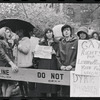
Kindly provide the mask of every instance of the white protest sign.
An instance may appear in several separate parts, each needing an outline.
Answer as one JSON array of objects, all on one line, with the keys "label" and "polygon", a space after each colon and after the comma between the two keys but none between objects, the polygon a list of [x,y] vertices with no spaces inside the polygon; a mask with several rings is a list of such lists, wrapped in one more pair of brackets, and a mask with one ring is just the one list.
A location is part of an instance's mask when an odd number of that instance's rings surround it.
[{"label": "white protest sign", "polygon": [[34,52],[35,50],[36,44],[37,46],[39,42],[39,38],[35,37],[31,37],[30,39],[31,45],[31,51]]},{"label": "white protest sign", "polygon": [[91,39],[89,40],[79,40],[78,45],[78,51],[76,65],[75,73],[77,74],[86,75],[100,76],[100,41]]},{"label": "white protest sign", "polygon": [[51,59],[52,55],[51,52],[52,54],[52,47],[50,46],[45,46],[37,45],[35,49],[34,57],[42,58],[47,59]]},{"label": "white protest sign", "polygon": [[70,80],[69,82],[70,78],[70,71],[63,71],[53,70],[49,70],[35,69],[19,68],[19,72],[17,73],[13,73],[11,69],[12,68],[6,67],[0,67],[0,79],[14,80],[21,81],[35,82],[38,83],[52,84],[63,85],[70,85]]},{"label": "white protest sign", "polygon": [[70,71],[70,97],[100,97],[100,90],[99,81],[99,77],[93,76],[82,75],[74,74],[76,73],[72,71],[71,73]]}]

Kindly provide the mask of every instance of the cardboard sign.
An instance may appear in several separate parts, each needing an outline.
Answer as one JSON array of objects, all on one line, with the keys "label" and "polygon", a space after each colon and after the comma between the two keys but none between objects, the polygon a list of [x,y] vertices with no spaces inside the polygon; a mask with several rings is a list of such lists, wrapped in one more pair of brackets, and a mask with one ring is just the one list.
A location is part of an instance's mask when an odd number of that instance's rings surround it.
[{"label": "cardboard sign", "polygon": [[99,77],[94,76],[80,75],[74,73],[76,72],[71,72],[70,75],[70,96],[73,97],[100,97],[100,88],[99,81]]},{"label": "cardboard sign", "polygon": [[34,69],[30,69],[26,68],[27,69],[23,68],[19,68],[19,69],[18,73],[13,73],[11,69],[12,68],[6,67],[0,67],[0,79],[14,80],[21,81],[33,82],[40,83],[52,84],[63,85],[70,85],[70,84],[69,80],[70,76],[69,77],[70,73],[69,71],[65,71],[51,70]]},{"label": "cardboard sign", "polygon": [[100,41],[91,39],[89,40],[79,40],[78,45],[78,52],[76,64],[76,69],[75,70],[76,74],[86,75],[99,76],[100,76]]},{"label": "cardboard sign", "polygon": [[40,58],[51,59],[51,58],[52,54],[51,56],[52,51],[52,47],[50,46],[45,46],[37,45],[35,49],[34,57]]}]

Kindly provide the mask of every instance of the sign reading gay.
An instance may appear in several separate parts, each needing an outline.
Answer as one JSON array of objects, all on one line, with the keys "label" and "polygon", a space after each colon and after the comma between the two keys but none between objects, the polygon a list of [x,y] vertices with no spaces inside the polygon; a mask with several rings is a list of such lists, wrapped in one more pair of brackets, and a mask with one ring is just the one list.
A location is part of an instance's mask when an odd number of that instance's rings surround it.
[{"label": "sign reading gay", "polygon": [[79,40],[78,45],[78,51],[76,65],[75,73],[77,74],[84,75],[85,75],[100,76],[100,41],[91,39],[89,40]]}]

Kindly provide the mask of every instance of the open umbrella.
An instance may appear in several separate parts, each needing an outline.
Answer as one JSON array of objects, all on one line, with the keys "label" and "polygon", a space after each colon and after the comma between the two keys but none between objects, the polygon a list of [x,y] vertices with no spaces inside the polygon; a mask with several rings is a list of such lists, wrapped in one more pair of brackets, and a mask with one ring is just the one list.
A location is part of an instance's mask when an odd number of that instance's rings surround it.
[{"label": "open umbrella", "polygon": [[30,23],[26,21],[18,19],[5,19],[1,21],[0,22],[0,28],[3,27],[7,27],[11,28],[12,31],[15,32],[18,30],[23,29],[24,31],[24,35],[29,37],[29,32],[33,30],[35,27]]}]

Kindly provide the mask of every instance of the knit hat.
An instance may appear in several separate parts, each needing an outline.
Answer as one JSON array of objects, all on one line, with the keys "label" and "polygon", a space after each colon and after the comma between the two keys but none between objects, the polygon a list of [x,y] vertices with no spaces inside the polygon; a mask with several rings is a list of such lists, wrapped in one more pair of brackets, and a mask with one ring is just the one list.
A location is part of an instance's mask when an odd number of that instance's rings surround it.
[{"label": "knit hat", "polygon": [[81,33],[82,32],[84,32],[87,36],[88,34],[88,28],[83,26],[84,27],[80,27],[77,32],[78,37]]}]

